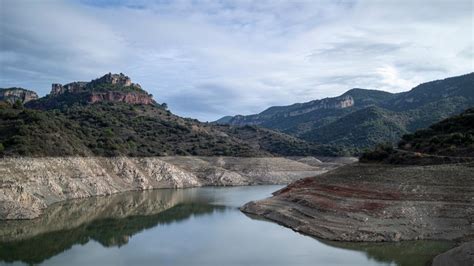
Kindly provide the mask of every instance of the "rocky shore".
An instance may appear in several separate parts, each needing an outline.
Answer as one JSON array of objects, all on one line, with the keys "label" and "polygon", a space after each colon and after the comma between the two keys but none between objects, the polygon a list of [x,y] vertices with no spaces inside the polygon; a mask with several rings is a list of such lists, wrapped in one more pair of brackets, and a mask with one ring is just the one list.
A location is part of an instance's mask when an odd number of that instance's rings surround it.
[{"label": "rocky shore", "polygon": [[456,240],[463,241],[471,239],[474,235],[474,164],[433,165],[429,166],[397,166],[378,164],[361,164],[357,163],[342,167],[318,176],[301,179],[274,193],[274,196],[260,201],[247,203],[240,209],[244,212],[266,218],[305,234],[326,239],[342,241],[389,241],[412,240]]},{"label": "rocky shore", "polygon": [[291,159],[270,157],[266,158],[206,157],[186,157],[144,157],[140,158],[124,157],[47,157],[35,158],[29,157],[7,158],[0,159],[0,219],[4,220],[15,219],[31,219],[40,216],[45,208],[54,203],[70,199],[107,195],[127,191],[161,188],[178,188],[208,186],[225,186],[271,184],[286,184],[304,177],[318,175],[342,165],[338,162],[321,162],[314,158],[307,158]]}]

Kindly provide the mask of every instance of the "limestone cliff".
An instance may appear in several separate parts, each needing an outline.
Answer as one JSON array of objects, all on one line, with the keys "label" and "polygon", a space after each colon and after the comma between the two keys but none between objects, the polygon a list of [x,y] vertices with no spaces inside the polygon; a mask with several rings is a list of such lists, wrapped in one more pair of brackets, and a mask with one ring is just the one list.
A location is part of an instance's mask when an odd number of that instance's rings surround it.
[{"label": "limestone cliff", "polygon": [[64,85],[57,83],[53,83],[50,94],[39,101],[29,106],[33,108],[47,109],[69,104],[74,103],[91,104],[99,102],[120,102],[129,104],[156,105],[152,95],[143,90],[139,84],[133,83],[129,77],[121,73],[117,74],[109,73],[101,77],[88,82],[78,81],[69,83]]},{"label": "limestone cliff", "polygon": [[0,88],[0,101],[4,101],[8,102],[12,104],[19,100],[22,104],[38,99],[38,97],[37,93],[32,91],[21,88],[11,87],[13,88]]},{"label": "limestone cliff", "polygon": [[334,110],[348,108],[354,106],[355,102],[352,96],[348,95],[343,95],[343,96],[332,98],[327,98],[320,100],[316,100],[305,103],[298,103],[290,106],[276,107],[272,107],[258,114],[246,116],[241,115],[237,115],[231,118],[228,117],[222,121],[222,123],[240,126],[247,125],[260,125],[270,120],[277,119],[281,119],[298,116],[319,110],[334,109]]}]

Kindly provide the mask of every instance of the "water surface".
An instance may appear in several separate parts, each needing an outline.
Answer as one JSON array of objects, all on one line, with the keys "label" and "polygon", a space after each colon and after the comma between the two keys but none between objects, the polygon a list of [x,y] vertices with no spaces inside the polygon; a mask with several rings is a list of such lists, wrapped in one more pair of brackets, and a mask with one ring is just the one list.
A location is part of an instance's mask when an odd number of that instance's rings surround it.
[{"label": "water surface", "polygon": [[249,201],[266,197],[282,186],[255,186],[251,187],[172,189],[124,193],[117,195],[70,201],[55,205],[48,209],[41,218],[27,221],[0,222],[0,264],[87,265],[262,265],[424,265],[436,255],[452,247],[452,243],[446,242],[420,241],[378,244],[370,243],[344,243],[318,240],[298,233],[274,223],[249,217],[239,211],[238,207]]}]

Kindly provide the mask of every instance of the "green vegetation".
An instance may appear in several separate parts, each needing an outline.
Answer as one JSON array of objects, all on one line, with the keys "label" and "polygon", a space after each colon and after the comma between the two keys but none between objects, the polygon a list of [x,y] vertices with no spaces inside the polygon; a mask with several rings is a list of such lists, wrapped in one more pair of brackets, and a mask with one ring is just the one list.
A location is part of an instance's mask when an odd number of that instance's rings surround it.
[{"label": "green vegetation", "polygon": [[133,92],[146,93],[144,90],[139,87],[135,86],[123,86],[118,84],[102,83],[96,83],[90,82],[86,87],[86,89],[92,92],[106,92],[110,91],[127,92]]},{"label": "green vegetation", "polygon": [[[374,147],[377,143],[386,142],[396,143],[405,134],[427,127],[432,124],[474,106],[474,72],[466,75],[429,82],[420,85],[407,92],[394,94],[376,90],[354,89],[350,90],[338,97],[319,100],[285,106],[271,107],[256,115],[230,117],[221,118],[218,122],[234,125],[256,124],[271,129],[277,130],[308,141],[325,145],[333,146],[344,153],[357,154],[366,149]],[[345,101],[352,98],[353,106],[338,109],[337,104]]]},{"label": "green vegetation", "polygon": [[284,155],[336,155],[332,150],[316,146],[281,133],[274,133],[270,130],[257,130],[242,137],[235,130],[225,126],[218,126],[202,123],[196,120],[180,118],[158,106],[152,105],[133,105],[122,103],[101,103],[86,105],[75,103],[70,106],[61,106],[57,109],[43,110],[6,108],[0,109],[0,141],[4,146],[3,154],[7,156],[21,155],[26,156],[63,156],[68,155],[91,156],[116,156],[120,155],[133,156],[197,155],[204,156],[220,155],[225,156],[261,156]]},{"label": "green vegetation", "polygon": [[412,134],[404,135],[398,146],[402,149],[415,152],[447,156],[466,157],[474,157],[474,108],[472,108],[467,110],[459,115],[451,117],[433,125],[426,129],[419,130]]},{"label": "green vegetation", "polygon": [[90,155],[109,156],[125,155],[132,156],[189,155],[217,155],[254,156],[267,154],[254,149],[234,138],[219,135],[219,132],[210,127],[193,120],[182,119],[154,106],[142,105],[132,105],[116,103],[101,103],[86,106],[76,105],[70,108],[48,110],[44,111],[28,109],[21,110],[13,109],[6,109],[0,110],[0,141],[5,147],[4,155],[53,156],[76,155],[86,156]]},{"label": "green vegetation", "polygon": [[427,164],[450,163],[465,162],[474,160],[474,107],[460,114],[441,121],[432,125],[426,129],[419,130],[412,134],[404,135],[399,143],[396,150],[392,144],[382,144],[371,150],[364,152],[360,158],[361,162],[382,162],[400,164]]},{"label": "green vegetation", "polygon": [[[185,119],[174,115],[168,111],[166,103],[159,104],[154,102],[149,94],[123,74],[109,74],[89,82],[77,82],[66,85],[64,90],[27,103],[24,107],[21,103],[0,103],[0,141],[3,145],[2,155],[7,156],[68,156],[72,155],[87,156],[156,156],[177,155],[224,156],[320,155],[337,155],[338,150],[294,138],[285,134],[251,127],[239,129],[205,123],[192,119]],[[139,101],[144,104],[130,104],[137,102],[124,100],[130,92],[142,94],[144,101]],[[118,100],[111,99],[108,92],[119,92]]]},{"label": "green vegetation", "polygon": [[283,133],[255,126],[249,126],[237,127],[220,125],[219,129],[234,137],[241,139],[252,146],[269,152],[275,154],[286,156],[322,155],[327,156],[336,156],[345,155],[344,150],[340,149],[336,146],[325,145],[321,145],[303,140]]},{"label": "green vegetation", "polygon": [[316,142],[323,143],[330,145],[339,145],[342,149],[347,151],[347,153],[356,154],[360,153],[365,147],[371,147],[382,142],[396,142],[403,134],[408,132],[403,126],[406,121],[406,117],[374,106],[372,106],[349,114],[314,131],[310,131],[301,138],[312,140]]},{"label": "green vegetation", "polygon": [[21,100],[16,100],[13,105],[12,107],[15,109],[21,109],[23,108],[23,104]]}]

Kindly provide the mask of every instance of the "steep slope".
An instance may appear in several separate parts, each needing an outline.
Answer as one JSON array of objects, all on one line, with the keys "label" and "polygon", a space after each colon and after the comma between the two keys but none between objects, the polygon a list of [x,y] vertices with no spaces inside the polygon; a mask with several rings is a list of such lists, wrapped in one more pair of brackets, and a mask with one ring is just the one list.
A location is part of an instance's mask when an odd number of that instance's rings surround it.
[{"label": "steep slope", "polygon": [[249,131],[242,137],[227,127],[202,123],[196,120],[182,118],[173,114],[163,106],[155,102],[149,94],[123,74],[107,74],[101,78],[88,82],[75,82],[64,85],[53,84],[51,93],[45,97],[27,103],[24,108],[6,103],[0,106],[0,154],[8,156],[22,155],[31,156],[116,156],[120,155],[133,156],[196,155],[207,156],[215,155],[234,156],[310,155],[335,155],[334,151],[270,130],[259,130]]},{"label": "steep slope", "polygon": [[390,101],[385,104],[386,107],[395,111],[403,111],[420,108],[423,105],[435,103],[441,100],[451,98],[463,98],[472,102],[474,99],[474,73],[463,75],[424,83],[419,85],[407,92],[399,94]]},{"label": "steep slope", "polygon": [[[336,143],[350,152],[357,152],[364,148],[371,147],[376,143],[382,141],[396,142],[402,134],[426,127],[435,122],[474,106],[474,72],[466,75],[421,84],[410,91],[396,94],[375,90],[353,89],[338,97],[325,99],[279,107],[271,107],[259,114],[246,116],[236,116],[230,119],[220,120],[220,123],[226,123],[232,125],[257,125],[276,130],[307,140],[329,145]],[[379,107],[377,113],[372,109],[362,110],[372,106]],[[365,112],[369,117],[362,116]],[[344,125],[350,123],[350,127]]]},{"label": "steep slope", "polygon": [[290,132],[297,131],[296,128],[302,129],[306,126],[300,126],[306,123],[311,127],[324,125],[329,121],[333,120],[353,111],[373,105],[380,105],[385,101],[394,97],[396,95],[386,92],[374,90],[358,89],[349,90],[341,96],[312,101],[304,103],[297,103],[292,105],[271,107],[260,113],[255,115],[243,116],[238,115],[231,118],[227,117],[218,122],[233,125],[258,125]]},{"label": "steep slope", "polygon": [[225,116],[221,118],[220,119],[213,122],[214,124],[223,125],[228,124],[228,122],[234,117],[230,116]]},{"label": "steep slope", "polygon": [[228,126],[222,125],[218,128],[224,132],[249,144],[253,147],[258,149],[267,151],[274,154],[278,154],[284,156],[318,155],[333,156],[344,155],[344,150],[335,145],[321,145],[316,143],[303,140],[280,132],[256,126],[244,126],[240,127],[236,126]]},{"label": "steep slope", "polygon": [[428,128],[423,130],[419,130],[412,134],[404,135],[398,146],[405,150],[416,152],[440,155],[453,156],[463,156],[474,157],[474,108],[471,108],[456,116],[451,117],[442,121],[432,125]]},{"label": "steep slope", "polygon": [[258,125],[273,129],[276,129],[297,136],[313,128],[322,126],[339,118],[351,112],[372,105],[379,104],[395,96],[391,93],[373,90],[357,89],[353,89],[338,97],[328,98],[302,103],[297,103],[292,105],[272,107],[256,115],[242,116],[238,115],[230,119],[229,118],[218,120],[218,123],[222,123],[241,126],[244,125]]},{"label": "steep slope", "polygon": [[340,118],[333,122],[321,127],[316,130],[308,132],[300,136],[304,139],[310,140],[319,143],[323,143],[331,145],[338,145],[343,147],[347,150],[355,152],[364,147],[369,147],[381,142],[396,142],[403,134],[407,133],[404,126],[407,120],[404,116],[378,107],[372,106],[354,112]]},{"label": "steep slope", "polygon": [[362,154],[360,160],[363,162],[381,162],[393,164],[422,164],[420,165],[465,162],[469,162],[474,161],[474,109],[471,108],[458,115],[449,118],[434,124],[426,129],[419,130],[412,134],[404,135],[398,144],[398,148],[394,149],[392,145],[384,144]]}]

